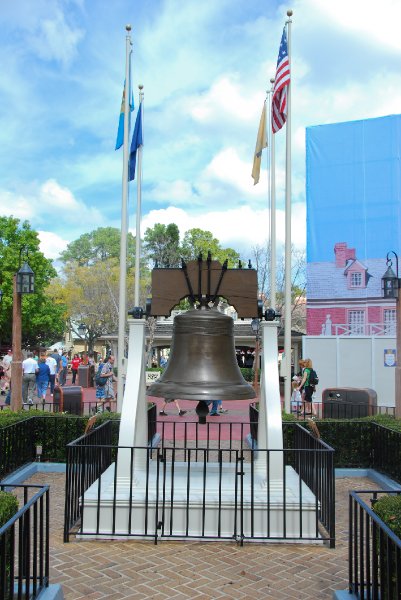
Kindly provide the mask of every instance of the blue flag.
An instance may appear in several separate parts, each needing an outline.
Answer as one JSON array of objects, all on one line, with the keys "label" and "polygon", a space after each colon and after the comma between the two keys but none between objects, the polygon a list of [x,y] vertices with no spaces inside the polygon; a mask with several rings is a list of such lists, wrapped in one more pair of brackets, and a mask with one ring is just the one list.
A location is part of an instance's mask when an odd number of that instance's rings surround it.
[{"label": "blue flag", "polygon": [[[125,82],[123,92],[120,112],[118,130],[116,142],[115,150],[119,149],[123,145],[124,139],[124,124],[125,102]],[[130,112],[134,111],[134,100],[132,92],[131,95]]]},{"label": "blue flag", "polygon": [[129,176],[128,180],[131,181],[135,179],[136,159],[136,154],[139,147],[143,145],[142,124],[142,103],[140,103],[135,123],[130,152],[129,163]]}]

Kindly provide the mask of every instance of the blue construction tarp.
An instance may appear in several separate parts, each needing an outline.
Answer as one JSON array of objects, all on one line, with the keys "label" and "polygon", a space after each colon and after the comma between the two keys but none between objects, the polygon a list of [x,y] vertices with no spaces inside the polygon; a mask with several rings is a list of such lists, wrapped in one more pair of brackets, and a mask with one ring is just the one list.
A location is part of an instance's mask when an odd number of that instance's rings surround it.
[{"label": "blue construction tarp", "polygon": [[401,221],[401,115],[393,115],[379,118],[310,127],[306,129],[306,188],[307,210],[307,263],[333,261],[335,243],[346,242],[349,248],[355,248],[357,256],[361,261],[370,258],[385,258],[388,251],[392,250],[398,253],[400,249]]}]

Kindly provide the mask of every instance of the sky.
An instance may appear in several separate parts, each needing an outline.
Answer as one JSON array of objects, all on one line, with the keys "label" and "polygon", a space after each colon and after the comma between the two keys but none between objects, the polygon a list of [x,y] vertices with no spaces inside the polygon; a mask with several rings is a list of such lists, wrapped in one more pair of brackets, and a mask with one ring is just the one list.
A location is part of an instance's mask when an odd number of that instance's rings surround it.
[{"label": "sky", "polygon": [[[267,151],[264,155],[260,183],[254,187],[251,175],[254,150],[262,107],[276,67],[277,55],[287,10],[293,10],[291,31],[292,63],[292,239],[296,247],[304,248],[306,232],[305,189],[305,130],[308,126],[401,113],[401,38],[398,30],[401,19],[401,1],[392,0],[295,0],[285,4],[271,0],[119,0],[0,0],[0,58],[2,66],[0,85],[0,213],[28,220],[40,236],[41,248],[48,258],[56,259],[69,242],[101,226],[121,227],[122,150],[114,151],[125,71],[125,24],[132,25],[132,81],[137,103],[138,85],[144,85],[144,141],[142,165],[142,233],[156,223],[176,223],[182,235],[193,226],[212,231],[223,246],[237,249],[245,260],[252,257],[252,246],[265,243],[269,234]],[[276,134],[276,165],[278,241],[282,244],[284,233],[285,129]],[[136,181],[130,184],[130,228],[135,234]]]}]

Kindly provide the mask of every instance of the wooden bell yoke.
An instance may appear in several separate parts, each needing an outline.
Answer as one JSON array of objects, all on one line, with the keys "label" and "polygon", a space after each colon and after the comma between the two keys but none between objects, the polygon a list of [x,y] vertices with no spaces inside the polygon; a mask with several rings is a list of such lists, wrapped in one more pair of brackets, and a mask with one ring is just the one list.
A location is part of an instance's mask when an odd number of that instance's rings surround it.
[{"label": "wooden bell yoke", "polygon": [[147,307],[147,315],[152,316],[168,316],[176,305],[185,298],[189,299],[193,306],[209,308],[217,305],[220,297],[224,297],[230,305],[234,306],[239,318],[263,318],[261,302],[257,298],[257,272],[252,267],[250,262],[245,270],[239,260],[238,268],[232,269],[227,267],[227,260],[222,264],[216,260],[212,260],[210,252],[205,262],[200,254],[198,258],[187,263],[183,260],[181,268],[154,268],[152,272],[152,298]]}]

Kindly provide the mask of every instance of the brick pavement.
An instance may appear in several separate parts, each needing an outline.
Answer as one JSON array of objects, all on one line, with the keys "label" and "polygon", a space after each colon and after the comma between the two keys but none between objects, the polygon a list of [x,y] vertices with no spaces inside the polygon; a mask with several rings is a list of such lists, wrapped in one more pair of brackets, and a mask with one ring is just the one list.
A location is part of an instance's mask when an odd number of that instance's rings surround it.
[{"label": "brick pavement", "polygon": [[62,584],[66,600],[128,599],[177,600],[189,599],[212,600],[221,598],[289,600],[318,599],[332,598],[332,590],[347,588],[348,491],[352,489],[375,489],[377,485],[366,479],[336,479],[337,544],[334,550],[327,546],[292,544],[257,544],[249,543],[241,547],[233,543],[160,541],[158,546],[149,541],[127,541],[123,542],[81,541],[73,540],[67,544],[63,544],[64,474],[37,473],[29,483],[50,483],[51,522],[50,559],[50,582]]}]

